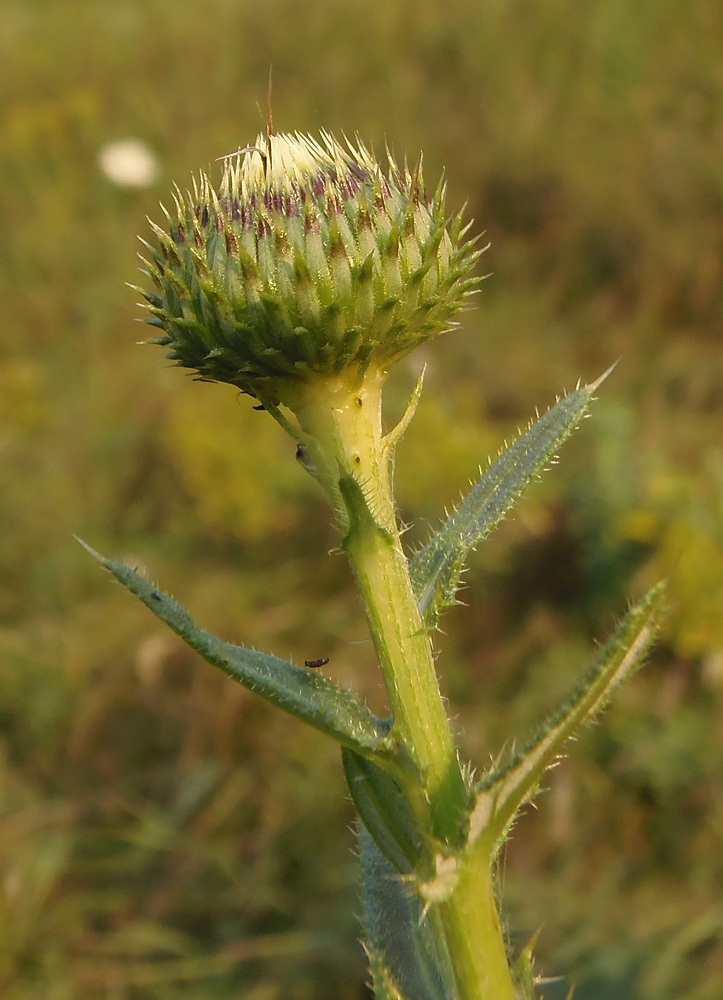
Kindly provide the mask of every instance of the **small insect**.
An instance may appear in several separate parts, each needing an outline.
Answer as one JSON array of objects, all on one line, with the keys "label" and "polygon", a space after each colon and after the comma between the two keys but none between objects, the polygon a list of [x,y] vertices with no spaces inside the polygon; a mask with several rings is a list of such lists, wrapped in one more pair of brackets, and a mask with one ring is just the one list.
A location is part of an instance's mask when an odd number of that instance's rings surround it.
[{"label": "small insect", "polygon": [[308,453],[307,447],[303,444],[299,443],[296,449],[295,458],[310,474],[314,475],[316,470],[314,465]]},{"label": "small insect", "polygon": [[305,660],[304,663],[307,668],[317,669],[324,666],[329,663],[329,657],[312,660]]}]

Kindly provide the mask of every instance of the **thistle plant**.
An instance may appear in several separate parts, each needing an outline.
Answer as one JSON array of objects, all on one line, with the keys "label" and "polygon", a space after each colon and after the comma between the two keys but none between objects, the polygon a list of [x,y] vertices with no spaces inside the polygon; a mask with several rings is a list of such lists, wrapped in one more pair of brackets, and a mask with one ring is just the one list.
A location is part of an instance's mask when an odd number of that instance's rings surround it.
[{"label": "thistle plant", "polygon": [[376,1000],[530,1000],[538,988],[530,949],[512,957],[498,910],[495,873],[501,848],[520,809],[531,800],[569,738],[604,707],[614,687],[638,667],[656,633],[663,597],[658,585],[630,609],[563,704],[525,740],[512,733],[506,750],[480,774],[462,761],[439,686],[432,640],[444,609],[454,604],[466,560],[552,459],[586,413],[601,378],[564,396],[498,456],[434,535],[412,555],[402,546],[392,487],[393,455],[421,397],[421,379],[398,425],[386,430],[382,421],[382,394],[390,367],[420,344],[450,329],[479,282],[472,271],[481,253],[459,215],[446,215],[444,183],[428,194],[420,166],[400,166],[388,152],[384,167],[360,142],[269,133],[225,161],[218,189],[202,174],[185,195],[176,188],[173,205],[144,258],[146,316],[170,358],[205,381],[230,383],[255,400],[294,440],[298,460],[324,491],[364,605],[389,704],[389,717],[379,719],[354,695],[316,669],[223,641],[200,628],[178,603],[126,565],[97,556],[107,569],[205,659],[257,694],[339,742],[345,778],[358,813],[365,942]]}]

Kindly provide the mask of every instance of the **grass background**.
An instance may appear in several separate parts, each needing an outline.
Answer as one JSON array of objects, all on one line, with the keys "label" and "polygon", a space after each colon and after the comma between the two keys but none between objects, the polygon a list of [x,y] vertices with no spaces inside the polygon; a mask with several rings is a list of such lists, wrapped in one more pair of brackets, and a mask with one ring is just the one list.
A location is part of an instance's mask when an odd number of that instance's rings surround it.
[{"label": "grass background", "polygon": [[[446,618],[439,664],[467,754],[482,764],[512,735],[521,736],[572,682],[627,600],[664,573],[671,573],[671,615],[653,659],[555,773],[537,809],[519,823],[506,855],[503,886],[511,937],[519,945],[538,929],[544,972],[574,978],[579,1000],[717,1000],[723,993],[723,613],[723,354],[721,347],[723,244],[723,10],[717,0],[445,1],[127,0],[5,0],[0,11],[0,352],[0,994],[10,1000],[227,1000],[361,1000],[368,995],[358,935],[351,811],[334,748],[213,673],[106,578],[71,539],[76,532],[102,551],[140,565],[220,635],[299,660],[329,655],[332,676],[383,705],[362,616],[322,505],[280,430],[227,387],[197,385],[135,342],[144,336],[127,282],[136,280],[135,241],[175,182],[252,139],[262,126],[269,64],[273,64],[275,129],[344,131],[413,158],[423,148],[429,184],[447,167],[450,209],[463,203],[492,243],[482,265],[492,274],[460,331],[433,344],[395,377],[388,406],[398,412],[422,362],[428,362],[427,391],[397,459],[400,512],[419,539],[491,453],[561,390],[621,362],[561,461],[479,554],[468,576],[467,603]],[[129,136],[144,139],[160,159],[161,177],[148,191],[118,190],[97,168],[102,144]]]}]

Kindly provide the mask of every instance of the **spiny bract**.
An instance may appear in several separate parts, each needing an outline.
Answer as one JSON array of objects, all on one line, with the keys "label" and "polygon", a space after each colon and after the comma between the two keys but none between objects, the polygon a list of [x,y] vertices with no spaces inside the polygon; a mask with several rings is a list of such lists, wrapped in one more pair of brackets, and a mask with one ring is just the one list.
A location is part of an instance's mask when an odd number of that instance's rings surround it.
[{"label": "spiny bract", "polygon": [[478,281],[469,272],[479,255],[459,216],[445,217],[445,188],[441,182],[431,199],[425,194],[421,166],[400,169],[389,152],[385,171],[361,142],[342,144],[324,131],[318,140],[299,133],[260,135],[254,145],[227,157],[218,191],[202,173],[185,196],[176,188],[174,215],[166,211],[167,229],[152,224],[159,248],[146,244],[151,259],[141,258],[156,290],[142,290],[151,324],[164,330],[153,342],[170,348],[169,357],[206,380],[228,382],[266,403],[284,402],[287,390],[320,377],[334,377],[356,367],[361,376],[371,365],[381,371],[420,343],[449,328],[451,318]]}]

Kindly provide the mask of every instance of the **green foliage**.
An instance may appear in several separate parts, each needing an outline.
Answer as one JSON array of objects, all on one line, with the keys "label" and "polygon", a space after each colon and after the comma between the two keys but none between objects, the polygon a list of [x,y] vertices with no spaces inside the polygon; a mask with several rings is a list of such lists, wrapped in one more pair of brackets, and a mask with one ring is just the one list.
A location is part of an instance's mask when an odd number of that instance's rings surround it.
[{"label": "green foliage", "polygon": [[582,419],[598,383],[577,390],[560,401],[541,418],[534,422],[510,447],[505,449],[464,498],[433,537],[417,552],[411,564],[412,583],[426,624],[436,625],[442,610],[454,604],[464,568],[470,553],[504,518],[532,480],[555,458],[557,450]]},{"label": "green foliage", "polygon": [[664,604],[664,586],[658,585],[652,589],[627,615],[571,695],[540,727],[537,733],[522,749],[488,771],[477,785],[477,797],[470,815],[469,839],[472,844],[478,838],[485,838],[498,852],[521,806],[535,795],[543,775],[558,759],[566,742],[586,723],[591,722],[606,706],[614,690],[639,667],[647,655],[660,626]]},{"label": "green foliage", "polygon": [[[339,524],[367,615],[393,713],[385,723],[377,719],[348,691],[318,674],[306,672],[279,658],[225,642],[198,627],[183,607],[127,566],[104,558],[82,543],[95,558],[204,659],[261,697],[341,743],[345,776],[359,815],[367,948],[377,995],[451,1000],[463,996],[515,996],[491,888],[491,868],[519,809],[537,790],[541,777],[573,734],[605,706],[613,689],[637,667],[658,631],[663,589],[657,586],[628,615],[571,697],[557,709],[523,751],[485,775],[472,798],[446,723],[429,645],[424,635],[424,611],[437,616],[441,605],[451,603],[467,553],[502,519],[580,420],[597,384],[588,386],[558,403],[506,449],[422,551],[416,573],[410,573],[389,508],[392,486],[386,469],[390,452],[417,407],[421,378],[401,422],[389,438],[380,436],[381,406],[376,372],[361,384],[342,393],[338,382],[317,384],[304,418],[320,434],[313,447],[330,474],[329,500],[340,497],[346,514]],[[345,470],[351,455],[372,477],[359,481]]]},{"label": "green foliage", "polygon": [[[109,588],[70,538],[76,532],[134,564],[145,562],[215,630],[297,660],[330,654],[334,678],[379,703],[361,623],[339,560],[325,559],[333,538],[283,435],[232,395],[181,385],[134,344],[131,259],[136,236],[172,179],[184,187],[191,170],[259,130],[269,64],[274,66],[274,115],[278,128],[346,128],[413,156],[423,147],[430,176],[447,164],[452,208],[471,193],[470,210],[491,241],[479,311],[465,315],[463,330],[429,353],[426,397],[396,456],[402,511],[418,546],[459,488],[551,392],[621,362],[585,432],[470,564],[466,596],[475,613],[448,612],[444,650],[449,698],[474,759],[486,763],[511,727],[522,733],[573,683],[583,650],[618,608],[632,570],[639,591],[669,573],[671,616],[664,643],[601,726],[588,731],[535,810],[517,827],[504,864],[511,932],[525,941],[540,925],[547,972],[575,969],[576,1000],[718,1000],[723,990],[719,902],[721,894],[721,577],[719,464],[721,416],[719,71],[723,12],[713,1],[520,5],[344,2],[305,4],[147,2],[61,4],[7,0],[0,33],[0,208],[3,217],[0,517],[1,830],[3,991],[14,1000],[216,997],[233,992],[253,1000],[364,997],[362,967],[346,915],[353,892],[345,838],[351,811],[338,805],[337,762],[319,738],[256,707],[240,688],[209,676],[120,592]],[[96,168],[100,144],[126,134],[140,134],[160,156],[162,179],[154,191],[115,189]],[[218,768],[218,784],[198,813],[179,821],[181,789],[208,765]],[[228,434],[239,457],[217,469],[208,457]],[[241,589],[232,568],[241,555],[252,569]],[[455,427],[451,441],[437,432],[447,420]]]},{"label": "green foliage", "polygon": [[84,544],[80,543],[154,613],[207,661],[266,700],[352,749],[383,757],[386,753],[391,757],[391,747],[385,747],[389,731],[389,725],[378,719],[354,698],[352,694],[320,674],[294,665],[273,655],[224,642],[197,626],[188,612],[169,596],[124,564],[104,558]]},{"label": "green foliage", "polygon": [[373,762],[345,747],[342,751],[342,760],[346,782],[368,837],[372,837],[377,852],[381,852],[391,864],[396,874],[409,874],[414,868],[420,856],[421,848],[420,836],[415,824],[414,814],[397,781]]},{"label": "green foliage", "polygon": [[363,891],[362,896],[364,925],[367,936],[366,948],[370,961],[376,1000],[406,1000],[441,1000],[452,995],[449,984],[452,978],[434,947],[434,940],[429,933],[426,916],[396,867],[382,854],[364,826],[359,824],[359,844]]}]

